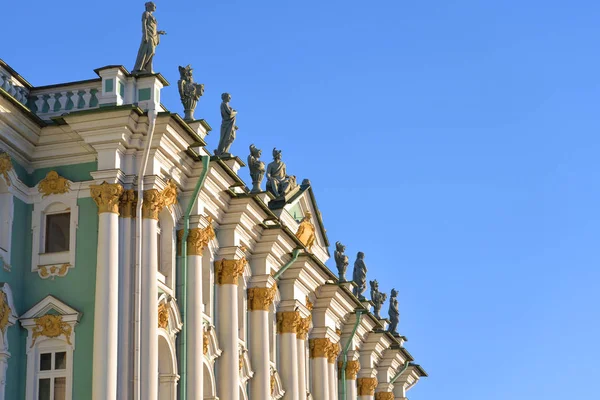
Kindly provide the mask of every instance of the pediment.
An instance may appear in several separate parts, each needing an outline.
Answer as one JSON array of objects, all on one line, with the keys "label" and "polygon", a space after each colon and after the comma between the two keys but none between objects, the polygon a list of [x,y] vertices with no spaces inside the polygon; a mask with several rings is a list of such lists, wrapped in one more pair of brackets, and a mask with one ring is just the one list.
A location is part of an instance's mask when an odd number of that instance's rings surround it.
[{"label": "pediment", "polygon": [[75,318],[77,322],[81,318],[81,313],[52,295],[49,295],[39,302],[21,316],[20,319],[22,320],[38,318],[44,315],[49,314],[68,316],[76,317]]}]

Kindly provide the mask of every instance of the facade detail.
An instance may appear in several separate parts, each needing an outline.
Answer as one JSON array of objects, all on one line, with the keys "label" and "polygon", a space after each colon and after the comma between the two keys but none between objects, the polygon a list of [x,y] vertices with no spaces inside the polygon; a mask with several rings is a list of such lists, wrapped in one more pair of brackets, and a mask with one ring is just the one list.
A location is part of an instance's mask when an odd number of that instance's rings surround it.
[{"label": "facade detail", "polygon": [[0,265],[0,399],[103,400],[360,400],[407,400],[407,394],[426,373],[405,347],[404,324],[400,322],[402,292],[381,293],[375,277],[368,275],[364,252],[348,248],[348,254],[357,254],[351,282],[345,281],[349,259],[340,241],[332,248],[316,200],[317,190],[308,179],[288,174],[281,150],[273,149],[273,160],[266,166],[260,159],[265,142],[250,146],[247,174],[234,138],[244,116],[230,106],[231,95],[222,93],[220,135],[206,137],[212,127],[203,119],[194,120],[194,108],[205,87],[193,82],[190,67],[180,67],[179,89],[185,118],[163,106],[161,92],[171,89],[167,80],[151,68],[162,31],[158,31],[154,3],[148,2],[142,17],[143,36],[133,74],[123,66],[110,65],[93,70],[92,79],[35,87],[0,59]]}]

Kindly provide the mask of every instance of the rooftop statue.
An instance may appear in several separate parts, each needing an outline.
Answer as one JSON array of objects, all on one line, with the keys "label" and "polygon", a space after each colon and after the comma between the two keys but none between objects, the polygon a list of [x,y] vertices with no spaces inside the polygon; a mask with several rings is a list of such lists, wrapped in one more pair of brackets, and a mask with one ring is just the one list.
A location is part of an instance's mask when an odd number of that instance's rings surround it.
[{"label": "rooftop statue", "polygon": [[399,314],[397,296],[399,292],[392,288],[389,307],[389,316],[390,324],[388,328],[388,332],[398,335],[397,328],[399,321]]},{"label": "rooftop statue", "polygon": [[160,41],[160,35],[165,35],[166,31],[157,31],[157,22],[152,13],[156,10],[156,5],[152,2],[146,2],[145,5],[146,10],[142,16],[142,40],[138,52],[137,58],[133,70],[133,74],[141,74],[145,73],[149,74],[153,74],[152,63],[156,47]]},{"label": "rooftop statue", "polygon": [[198,99],[204,94],[204,84],[198,84],[193,82],[192,72],[193,70],[190,64],[185,67],[179,66],[180,79],[178,82],[178,87],[181,100],[185,110],[184,121],[194,121],[194,111],[196,107]]},{"label": "rooftop statue", "polygon": [[336,244],[336,250],[334,254],[337,270],[338,268],[339,282],[346,282],[345,276],[347,267],[349,265],[349,261],[348,256],[344,255],[345,250],[345,246],[338,241]]},{"label": "rooftop statue", "polygon": [[281,161],[281,151],[274,148],[273,151],[273,161],[268,164],[266,173],[267,179],[266,189],[272,193],[277,198],[283,197],[297,186],[296,180],[296,176],[288,176],[286,173],[286,164]]},{"label": "rooftop statue", "polygon": [[353,294],[360,300],[364,302],[365,298],[363,294],[366,289],[366,280],[367,268],[364,262],[364,256],[365,256],[363,252],[358,252],[356,260],[354,264],[353,277],[353,281],[356,285],[353,290]]},{"label": "rooftop statue", "polygon": [[374,304],[374,314],[376,318],[381,319],[380,312],[381,308],[383,304],[387,298],[387,294],[379,292],[378,287],[378,282],[378,280],[370,281],[371,290],[370,295],[371,293],[371,300]]},{"label": "rooftop statue", "polygon": [[307,211],[305,216],[300,223],[297,231],[296,236],[304,245],[309,251],[311,250],[315,240],[316,234],[315,235],[316,230],[314,225],[311,221],[312,214]]},{"label": "rooftop statue", "polygon": [[250,144],[250,154],[247,159],[253,186],[251,192],[256,193],[261,192],[261,188],[260,186],[264,176],[265,172],[265,164],[258,159],[261,157],[262,151],[254,146],[254,144]]},{"label": "rooftop statue", "polygon": [[235,125],[236,119],[237,111],[231,108],[229,104],[231,100],[231,96],[228,92],[221,95],[222,101],[220,109],[222,118],[220,133],[220,138],[218,147],[215,151],[215,156],[228,157],[232,156],[230,155],[229,150],[236,136],[235,131],[239,128]]}]

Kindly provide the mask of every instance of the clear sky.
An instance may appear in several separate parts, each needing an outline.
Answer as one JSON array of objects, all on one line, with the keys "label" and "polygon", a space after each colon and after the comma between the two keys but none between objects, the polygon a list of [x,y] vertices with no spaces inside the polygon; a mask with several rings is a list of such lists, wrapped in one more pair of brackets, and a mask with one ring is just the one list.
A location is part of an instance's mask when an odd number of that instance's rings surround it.
[{"label": "clear sky", "polygon": [[[389,0],[219,1],[158,0],[156,15],[160,28],[167,31],[156,53],[155,66],[172,84],[163,91],[163,102],[171,111],[183,114],[176,87],[179,65],[193,64],[195,80],[207,86],[196,112],[216,129],[208,138],[211,151],[218,143],[220,93],[230,91],[240,130],[231,151],[245,160],[251,142],[263,150],[263,161],[269,162],[274,145],[281,149],[290,174],[311,179],[331,242],[343,241],[353,263],[357,251],[365,252],[369,279],[377,278],[383,290],[400,289],[401,332],[409,338],[406,347],[430,375],[409,392],[410,400],[599,400],[597,385],[600,374],[600,239],[599,136],[600,6],[597,1]],[[145,1],[54,1],[14,1],[3,5],[0,56],[35,86],[95,77],[93,68],[120,63],[132,69],[141,36],[140,20]],[[247,168],[239,174],[249,183]]]}]

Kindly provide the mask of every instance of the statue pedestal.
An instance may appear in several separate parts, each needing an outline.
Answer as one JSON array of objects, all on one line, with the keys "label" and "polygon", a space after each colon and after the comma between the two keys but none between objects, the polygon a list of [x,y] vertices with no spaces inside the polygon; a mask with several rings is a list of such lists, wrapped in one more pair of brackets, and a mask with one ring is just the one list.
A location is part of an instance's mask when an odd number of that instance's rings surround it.
[{"label": "statue pedestal", "polygon": [[374,305],[372,301],[371,300],[363,299],[365,300],[361,300],[361,304],[362,303],[364,308],[370,311],[371,307]]},{"label": "statue pedestal", "polygon": [[246,165],[239,157],[235,156],[212,156],[211,161],[215,160],[219,160],[221,161],[226,165],[236,174],[237,174],[237,170],[238,172],[241,167],[247,166]]},{"label": "statue pedestal", "polygon": [[186,121],[189,127],[194,130],[195,134],[196,133],[204,140],[205,138],[212,129],[208,123],[203,119],[199,119],[201,120]]},{"label": "statue pedestal", "polygon": [[389,319],[381,318],[383,319],[379,319],[379,322],[382,326],[384,330],[387,330],[388,327],[390,322]]},{"label": "statue pedestal", "polygon": [[343,282],[339,282],[339,285],[343,287],[352,293],[353,290],[356,285],[353,281],[347,281]]}]

